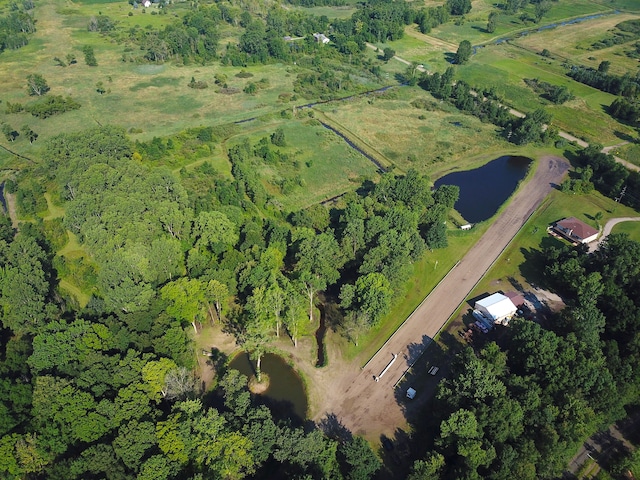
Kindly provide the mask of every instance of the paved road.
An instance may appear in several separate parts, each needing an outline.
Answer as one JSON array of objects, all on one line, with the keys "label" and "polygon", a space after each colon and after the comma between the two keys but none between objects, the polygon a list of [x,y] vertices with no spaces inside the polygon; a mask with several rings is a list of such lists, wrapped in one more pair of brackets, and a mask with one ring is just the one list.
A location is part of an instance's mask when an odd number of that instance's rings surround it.
[{"label": "paved road", "polygon": [[[342,423],[354,433],[370,436],[382,433],[391,434],[405,422],[402,409],[401,392],[396,392],[394,386],[406,370],[445,324],[516,234],[525,222],[551,190],[553,185],[561,183],[569,166],[564,159],[549,156],[541,159],[531,180],[524,185],[479,241],[459,263],[429,295],[364,369],[358,372],[338,375],[327,389],[327,402],[325,412],[335,414]],[[397,353],[397,359],[378,381],[373,380],[385,369],[392,358]]]}]

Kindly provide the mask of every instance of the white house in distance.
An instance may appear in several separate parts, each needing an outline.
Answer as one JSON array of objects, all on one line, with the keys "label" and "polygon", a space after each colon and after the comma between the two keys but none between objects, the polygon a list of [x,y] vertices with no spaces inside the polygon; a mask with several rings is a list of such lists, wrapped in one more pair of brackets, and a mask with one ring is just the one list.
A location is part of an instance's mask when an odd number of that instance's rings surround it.
[{"label": "white house in distance", "polygon": [[330,42],[330,39],[327,37],[322,33],[314,33],[313,36],[318,43],[326,44]]},{"label": "white house in distance", "polygon": [[573,243],[580,243],[587,244],[597,239],[599,232],[594,228],[581,221],[574,217],[569,217],[554,224],[551,228],[553,232],[565,238]]},{"label": "white house in distance", "polygon": [[500,293],[495,293],[491,295],[475,302],[475,307],[474,314],[480,314],[484,319],[488,320],[490,325],[495,324],[501,324],[506,325],[517,312],[517,308],[510,298]]}]

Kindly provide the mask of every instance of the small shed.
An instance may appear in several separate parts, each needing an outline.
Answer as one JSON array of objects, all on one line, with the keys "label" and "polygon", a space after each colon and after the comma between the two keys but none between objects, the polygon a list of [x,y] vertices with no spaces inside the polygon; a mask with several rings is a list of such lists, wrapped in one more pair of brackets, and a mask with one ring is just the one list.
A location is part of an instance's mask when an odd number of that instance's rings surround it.
[{"label": "small shed", "polygon": [[410,387],[407,390],[406,397],[410,399],[414,399],[416,395],[417,391],[414,389]]},{"label": "small shed", "polygon": [[510,298],[500,293],[495,293],[480,300],[475,303],[475,310],[492,323],[507,324],[512,317],[516,314],[517,308],[511,300]]},{"label": "small shed", "polygon": [[563,237],[572,242],[587,244],[597,239],[599,233],[598,230],[581,221],[574,217],[570,217],[557,222],[553,225],[552,230]]}]

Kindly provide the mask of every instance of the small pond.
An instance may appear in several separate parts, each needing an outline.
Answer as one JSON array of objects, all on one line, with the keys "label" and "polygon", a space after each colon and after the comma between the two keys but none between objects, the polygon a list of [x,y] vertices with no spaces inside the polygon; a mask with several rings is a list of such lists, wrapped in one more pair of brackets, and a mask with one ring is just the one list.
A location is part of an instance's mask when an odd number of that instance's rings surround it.
[{"label": "small pond", "polygon": [[[281,357],[267,352],[262,358],[261,367],[262,372],[268,374],[270,379],[269,387],[262,395],[265,404],[270,407],[275,417],[296,417],[301,421],[305,419],[308,405],[305,389],[301,379],[292,367]],[[254,376],[254,366],[246,352],[235,355],[228,367],[237,370],[248,377]]]},{"label": "small pond", "polygon": [[435,183],[436,188],[443,184],[456,185],[460,188],[460,196],[454,208],[470,223],[477,223],[491,218],[514,191],[519,182],[524,178],[531,163],[531,158],[517,156],[502,156],[477,169],[452,173],[438,179]]}]

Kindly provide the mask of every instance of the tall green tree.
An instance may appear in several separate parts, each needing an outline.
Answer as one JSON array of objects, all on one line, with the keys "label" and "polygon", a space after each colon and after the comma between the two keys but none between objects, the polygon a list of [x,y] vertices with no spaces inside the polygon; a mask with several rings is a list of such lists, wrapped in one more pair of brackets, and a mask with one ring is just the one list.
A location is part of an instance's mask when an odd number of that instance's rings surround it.
[{"label": "tall green tree", "polygon": [[197,325],[204,317],[203,311],[206,305],[205,288],[200,280],[183,277],[173,282],[166,284],[160,291],[162,298],[170,302],[167,308],[167,312],[179,321],[183,321],[191,323],[195,333],[198,334]]},{"label": "tall green tree", "polygon": [[50,89],[46,81],[42,75],[38,74],[31,74],[27,76],[27,91],[29,95],[34,96],[41,96],[47,93]]},{"label": "tall green tree", "polygon": [[304,285],[309,302],[309,320],[313,321],[314,298],[317,292],[336,282],[340,275],[339,270],[344,264],[344,257],[339,245],[332,233],[327,232],[303,239],[296,255],[297,262],[295,268],[298,276]]},{"label": "tall green tree", "polygon": [[462,65],[467,63],[471,56],[472,52],[472,47],[471,43],[467,40],[460,41],[460,43],[455,56],[456,64]]}]

